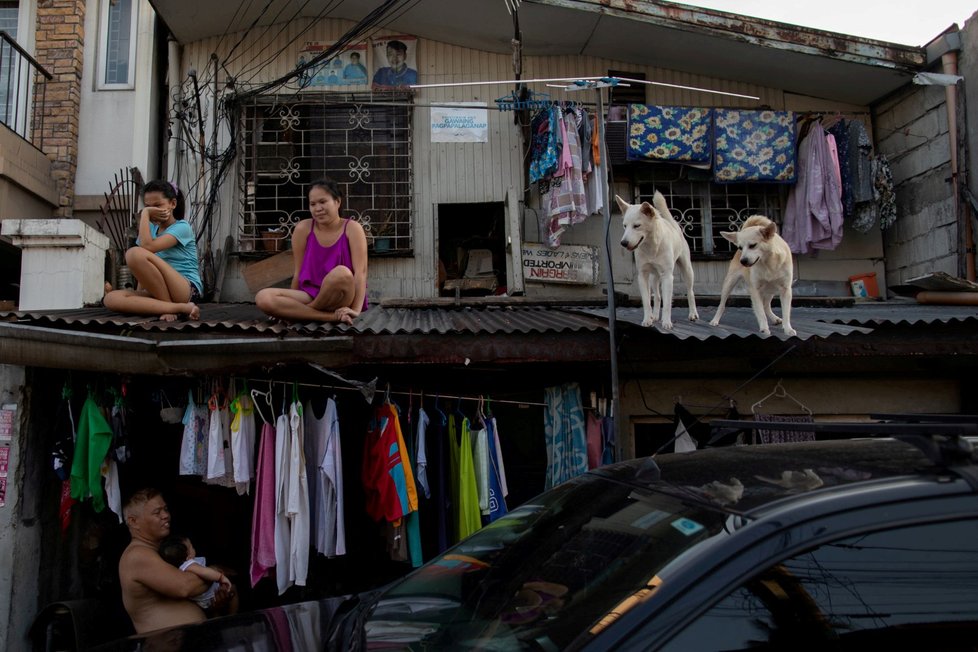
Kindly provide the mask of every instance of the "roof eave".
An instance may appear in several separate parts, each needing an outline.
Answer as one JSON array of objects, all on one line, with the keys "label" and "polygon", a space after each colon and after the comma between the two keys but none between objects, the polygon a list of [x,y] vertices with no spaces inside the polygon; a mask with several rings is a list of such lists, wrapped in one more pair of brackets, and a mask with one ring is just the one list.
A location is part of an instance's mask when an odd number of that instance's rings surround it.
[{"label": "roof eave", "polygon": [[837,60],[906,72],[916,72],[926,65],[927,59],[924,48],[853,36],[715,10],[669,2],[622,0],[524,0],[529,4],[546,5],[629,19],[673,30],[703,33],[737,42],[802,54],[832,58]]}]

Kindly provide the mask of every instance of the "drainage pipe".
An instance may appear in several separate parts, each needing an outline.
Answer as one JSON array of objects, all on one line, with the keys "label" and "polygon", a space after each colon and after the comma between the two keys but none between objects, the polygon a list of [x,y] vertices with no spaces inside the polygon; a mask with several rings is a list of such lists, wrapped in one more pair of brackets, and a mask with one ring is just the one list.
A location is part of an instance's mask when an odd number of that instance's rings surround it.
[{"label": "drainage pipe", "polygon": [[166,178],[177,183],[181,183],[178,172],[178,146],[179,140],[177,133],[179,126],[174,117],[180,109],[181,96],[180,69],[181,46],[171,34],[168,38],[168,50],[167,89],[168,93],[167,116],[168,133],[166,171]]},{"label": "drainage pipe", "polygon": [[[950,178],[952,190],[954,213],[960,223],[962,223],[965,249],[965,271],[967,280],[976,281],[975,245],[970,213],[966,204],[961,201],[961,179],[958,156],[959,152],[958,139],[958,88],[956,84],[952,84],[945,87],[948,122],[950,173]],[[941,58],[943,74],[958,75],[958,50],[953,50],[943,54]]]}]

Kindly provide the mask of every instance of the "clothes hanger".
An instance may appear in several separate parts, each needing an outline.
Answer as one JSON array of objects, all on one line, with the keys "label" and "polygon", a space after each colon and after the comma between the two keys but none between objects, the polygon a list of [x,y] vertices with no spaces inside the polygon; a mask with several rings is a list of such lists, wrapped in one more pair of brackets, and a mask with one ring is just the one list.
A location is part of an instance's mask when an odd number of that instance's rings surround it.
[{"label": "clothes hanger", "polygon": [[259,415],[265,423],[271,423],[271,420],[266,419],[260,408],[258,400],[259,397],[264,398],[270,413],[274,417],[274,412],[271,401],[271,384],[270,382],[268,391],[263,392],[257,389],[250,390],[250,395],[252,399],[252,403]]},{"label": "clothes hanger", "polygon": [[434,408],[440,419],[442,427],[447,424],[447,416],[441,409],[439,404],[440,402],[440,395],[436,394]]},{"label": "clothes hanger", "polygon": [[467,419],[466,415],[464,413],[461,408],[462,400],[460,396],[456,402],[455,408],[455,412],[460,420],[460,424],[459,425]]},{"label": "clothes hanger", "polygon": [[784,388],[781,380],[779,380],[774,389],[770,393],[753,404],[751,408],[752,413],[756,414],[758,409],[764,402],[770,398],[789,399],[806,412],[809,417],[813,415],[812,410],[799,400],[787,392]]}]

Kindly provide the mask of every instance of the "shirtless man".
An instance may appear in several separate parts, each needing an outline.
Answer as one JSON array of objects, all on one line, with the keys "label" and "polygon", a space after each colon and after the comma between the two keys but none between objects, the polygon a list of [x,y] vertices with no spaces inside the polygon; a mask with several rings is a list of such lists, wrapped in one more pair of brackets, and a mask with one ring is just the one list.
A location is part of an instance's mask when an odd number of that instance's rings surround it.
[{"label": "shirtless man", "polygon": [[[201,622],[206,619],[205,613],[191,598],[207,589],[209,585],[194,574],[181,571],[163,560],[158,551],[160,542],[170,534],[170,514],[163,498],[156,489],[142,489],[134,494],[124,506],[124,515],[132,540],[120,558],[119,571],[123,603],[138,634],[178,625]],[[218,602],[233,594],[233,586],[230,591],[218,596]]]}]

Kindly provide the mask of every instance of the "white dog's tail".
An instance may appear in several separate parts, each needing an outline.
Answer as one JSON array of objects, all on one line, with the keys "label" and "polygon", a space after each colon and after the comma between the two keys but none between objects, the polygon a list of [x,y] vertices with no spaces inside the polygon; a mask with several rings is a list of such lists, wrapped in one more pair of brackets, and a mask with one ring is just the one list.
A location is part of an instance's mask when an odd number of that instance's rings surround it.
[{"label": "white dog's tail", "polygon": [[653,196],[653,205],[660,216],[664,218],[666,222],[672,225],[682,234],[682,229],[678,222],[674,218],[664,197],[660,191],[656,190]]}]

